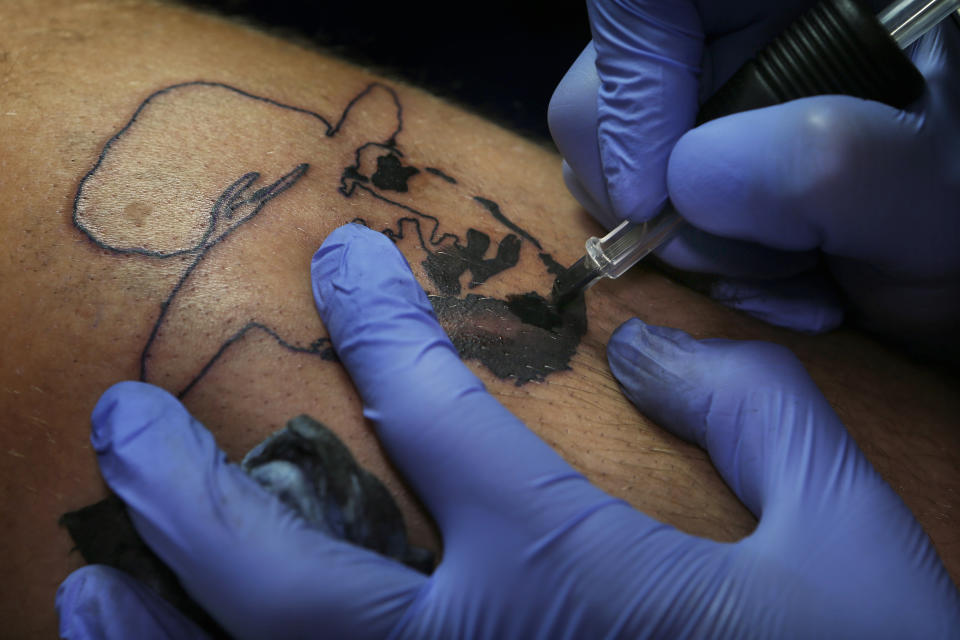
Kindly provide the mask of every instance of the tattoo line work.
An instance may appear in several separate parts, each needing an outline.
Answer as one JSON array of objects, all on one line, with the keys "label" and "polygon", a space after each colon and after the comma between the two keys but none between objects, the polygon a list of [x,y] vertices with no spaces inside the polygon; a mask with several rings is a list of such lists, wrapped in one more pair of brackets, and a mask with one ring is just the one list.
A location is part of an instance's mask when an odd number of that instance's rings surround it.
[{"label": "tattoo line work", "polygon": [[[497,376],[519,384],[542,380],[553,371],[566,369],[587,327],[582,301],[559,311],[534,292],[500,300],[471,293],[461,299],[461,278],[469,272],[466,287],[472,290],[518,264],[524,245],[536,251],[548,274],[557,275],[562,268],[530,233],[509,219],[494,200],[464,191],[461,181],[435,166],[409,166],[397,139],[403,129],[403,108],[397,93],[385,84],[371,83],[351,99],[335,122],[307,109],[282,103],[217,82],[193,81],[166,87],[151,94],[139,106],[126,124],[106,142],[94,166],[82,177],[74,202],[72,224],[96,246],[110,252],[182,264],[182,270],[161,305],[140,355],[140,379],[165,385],[182,398],[192,390],[232,346],[253,332],[262,332],[285,350],[336,360],[328,338],[317,334],[300,339],[282,334],[272,322],[258,315],[235,322],[198,351],[193,372],[179,377],[164,370],[164,354],[168,342],[178,340],[185,299],[212,254],[249,222],[262,215],[269,203],[300,183],[310,171],[310,155],[265,186],[257,187],[263,171],[236,171],[236,166],[222,166],[215,148],[227,137],[232,144],[243,144],[241,132],[230,126],[230,114],[243,107],[257,108],[258,126],[286,113],[307,131],[319,124],[315,147],[344,138],[341,130],[365,126],[350,116],[360,104],[392,118],[393,125],[384,136],[371,137],[344,156],[338,193],[345,198],[369,196],[398,212],[393,224],[379,230],[397,243],[411,233],[425,255],[422,265],[436,291],[430,297],[438,317],[464,357],[478,359]],[[493,242],[488,234],[470,227],[464,236],[441,229],[441,220],[415,203],[418,192],[410,183],[433,179],[443,188],[456,190],[504,230],[491,257],[485,257]],[[194,193],[161,171],[169,171],[172,149],[162,142],[169,128],[177,126],[200,140],[203,153],[178,156],[206,177],[221,176],[228,185],[219,195]],[[187,216],[173,216],[170,207],[186,208]],[[153,181],[163,183],[149,193]],[[123,162],[131,154],[138,162]]]}]

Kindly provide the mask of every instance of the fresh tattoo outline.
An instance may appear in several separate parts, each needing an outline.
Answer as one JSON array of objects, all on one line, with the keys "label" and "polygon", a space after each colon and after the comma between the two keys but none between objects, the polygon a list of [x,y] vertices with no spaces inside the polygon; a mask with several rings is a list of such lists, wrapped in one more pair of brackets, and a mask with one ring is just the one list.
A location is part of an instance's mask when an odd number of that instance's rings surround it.
[{"label": "fresh tattoo outline", "polygon": [[[151,260],[186,259],[187,265],[163,302],[139,357],[140,380],[151,380],[150,355],[173,303],[212,249],[260,214],[272,200],[295,186],[311,170],[309,162],[301,162],[267,186],[255,187],[262,174],[257,171],[244,172],[221,192],[207,214],[206,226],[195,242],[163,249],[110,239],[88,223],[86,204],[86,190],[95,184],[111,154],[150,114],[158,99],[174,99],[180,91],[199,90],[221,92],[317,120],[326,138],[336,137],[357,105],[375,92],[385,92],[395,109],[396,126],[384,140],[368,140],[354,150],[352,163],[343,168],[337,192],[347,199],[363,193],[396,208],[400,217],[380,231],[396,242],[412,231],[425,257],[423,267],[438,293],[431,298],[443,322],[445,313],[459,314],[447,321],[462,327],[463,314],[482,307],[484,313],[511,314],[530,325],[517,304],[540,306],[529,317],[542,317],[546,301],[530,293],[495,304],[495,299],[470,294],[461,299],[461,277],[469,271],[468,289],[476,287],[517,264],[524,244],[534,247],[547,272],[556,275],[561,268],[535,237],[508,218],[494,200],[470,193],[472,203],[508,232],[497,241],[494,256],[485,257],[492,241],[489,235],[470,227],[464,240],[456,233],[441,231],[441,219],[392,195],[408,193],[408,180],[421,174],[435,178],[451,188],[460,188],[457,178],[434,166],[415,167],[404,164],[405,154],[396,140],[403,130],[403,107],[396,91],[384,83],[372,82],[350,99],[335,122],[314,111],[254,94],[223,83],[198,80],[171,85],[155,91],[143,100],[123,127],[105,143],[95,163],[81,179],[73,203],[72,222],[75,228],[97,247],[115,254],[140,256]],[[509,359],[518,357],[516,350],[502,352],[495,366],[483,359],[487,348],[477,349],[477,332],[464,331],[461,336],[451,335],[464,357],[477,358],[499,377],[512,379],[516,384],[543,380],[551,371],[566,369],[586,328],[584,311],[575,304],[570,312],[547,311],[554,314],[549,324],[535,322],[523,331],[546,331],[556,335],[536,336],[541,346],[523,349],[525,360],[514,367]],[[306,346],[287,340],[270,325],[252,319],[226,339],[183,387],[173,391],[181,398],[190,392],[233,345],[254,331],[262,331],[285,350],[336,360],[328,337],[320,336]],[[545,368],[536,364],[538,349],[561,343],[565,344]],[[488,343],[495,336],[480,337]]]}]

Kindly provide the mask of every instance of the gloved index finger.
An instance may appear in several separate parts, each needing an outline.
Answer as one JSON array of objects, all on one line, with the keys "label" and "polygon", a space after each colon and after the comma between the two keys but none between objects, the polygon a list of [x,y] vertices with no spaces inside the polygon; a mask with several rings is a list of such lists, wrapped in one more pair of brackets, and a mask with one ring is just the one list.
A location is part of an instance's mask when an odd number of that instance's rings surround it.
[{"label": "gloved index finger", "polygon": [[573,510],[579,497],[603,495],[489,394],[480,380],[465,366],[433,314],[432,307],[399,252],[385,236],[358,225],[347,225],[330,234],[312,262],[313,287],[318,308],[340,359],[347,368],[363,400],[365,416],[372,420],[391,457],[413,486],[443,529],[456,518],[453,514],[487,503],[502,512],[529,510],[533,492],[542,498],[539,487],[550,485],[562,494],[568,485],[578,487],[566,503]]},{"label": "gloved index finger", "polygon": [[669,155],[678,138],[694,125],[698,102],[699,74],[703,43],[699,14],[693,3],[686,0],[596,0],[587,4],[597,56],[596,65],[600,80],[598,99],[598,134],[601,159],[608,192],[614,210],[620,217],[641,221],[656,213],[666,201],[666,171]]}]

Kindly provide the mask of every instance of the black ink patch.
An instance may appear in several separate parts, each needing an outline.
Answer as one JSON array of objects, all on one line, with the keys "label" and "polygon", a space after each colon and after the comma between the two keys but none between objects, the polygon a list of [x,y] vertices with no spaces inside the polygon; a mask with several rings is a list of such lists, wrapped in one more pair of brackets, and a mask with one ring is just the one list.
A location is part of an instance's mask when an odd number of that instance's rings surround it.
[{"label": "black ink patch", "polygon": [[344,169],[341,178],[341,180],[345,182],[350,181],[357,181],[365,183],[368,182],[368,178],[359,172],[356,166],[350,165]]},{"label": "black ink patch", "polygon": [[483,258],[490,244],[489,235],[474,229],[469,229],[467,233],[467,243],[465,247],[456,242],[441,247],[434,252],[429,252],[422,264],[428,276],[441,294],[455,296],[461,292],[460,277],[468,269],[472,275],[468,287],[473,288],[482,284],[495,275],[516,265],[519,260],[521,241],[516,235],[510,234],[506,236],[499,242],[495,257],[488,259]]},{"label": "black ink patch", "polygon": [[570,369],[569,363],[586,331],[586,312],[583,297],[560,310],[536,293],[528,293],[503,300],[469,294],[464,299],[439,295],[429,296],[437,317],[463,358],[478,360],[500,379],[512,379],[517,386],[533,381],[542,381],[552,372]]},{"label": "black ink patch", "polygon": [[523,322],[551,331],[562,324],[562,317],[558,310],[551,305],[543,298],[534,292],[524,294],[507,296],[507,308]]},{"label": "black ink patch", "polygon": [[381,189],[399,192],[408,192],[407,182],[413,176],[419,173],[418,168],[403,166],[396,154],[386,154],[377,158],[377,170],[371,177],[372,184]]}]

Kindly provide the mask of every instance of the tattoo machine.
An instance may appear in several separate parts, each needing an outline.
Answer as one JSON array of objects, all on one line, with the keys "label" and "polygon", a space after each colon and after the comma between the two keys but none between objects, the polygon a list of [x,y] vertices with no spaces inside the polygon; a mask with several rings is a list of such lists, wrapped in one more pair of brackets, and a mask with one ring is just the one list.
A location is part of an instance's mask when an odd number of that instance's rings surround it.
[{"label": "tattoo machine", "polygon": [[[924,88],[924,79],[902,50],[960,7],[960,0],[897,0],[875,15],[854,0],[823,0],[743,66],[699,109],[696,124],[734,113],[769,106],[804,97],[827,94],[844,94],[882,102],[897,108],[904,108],[920,96]],[[641,223],[625,221],[602,238],[592,237],[586,241],[586,255],[560,274],[554,283],[553,296],[557,305],[566,305],[603,277],[615,279],[672,237],[685,223],[669,201],[657,215]]]}]

